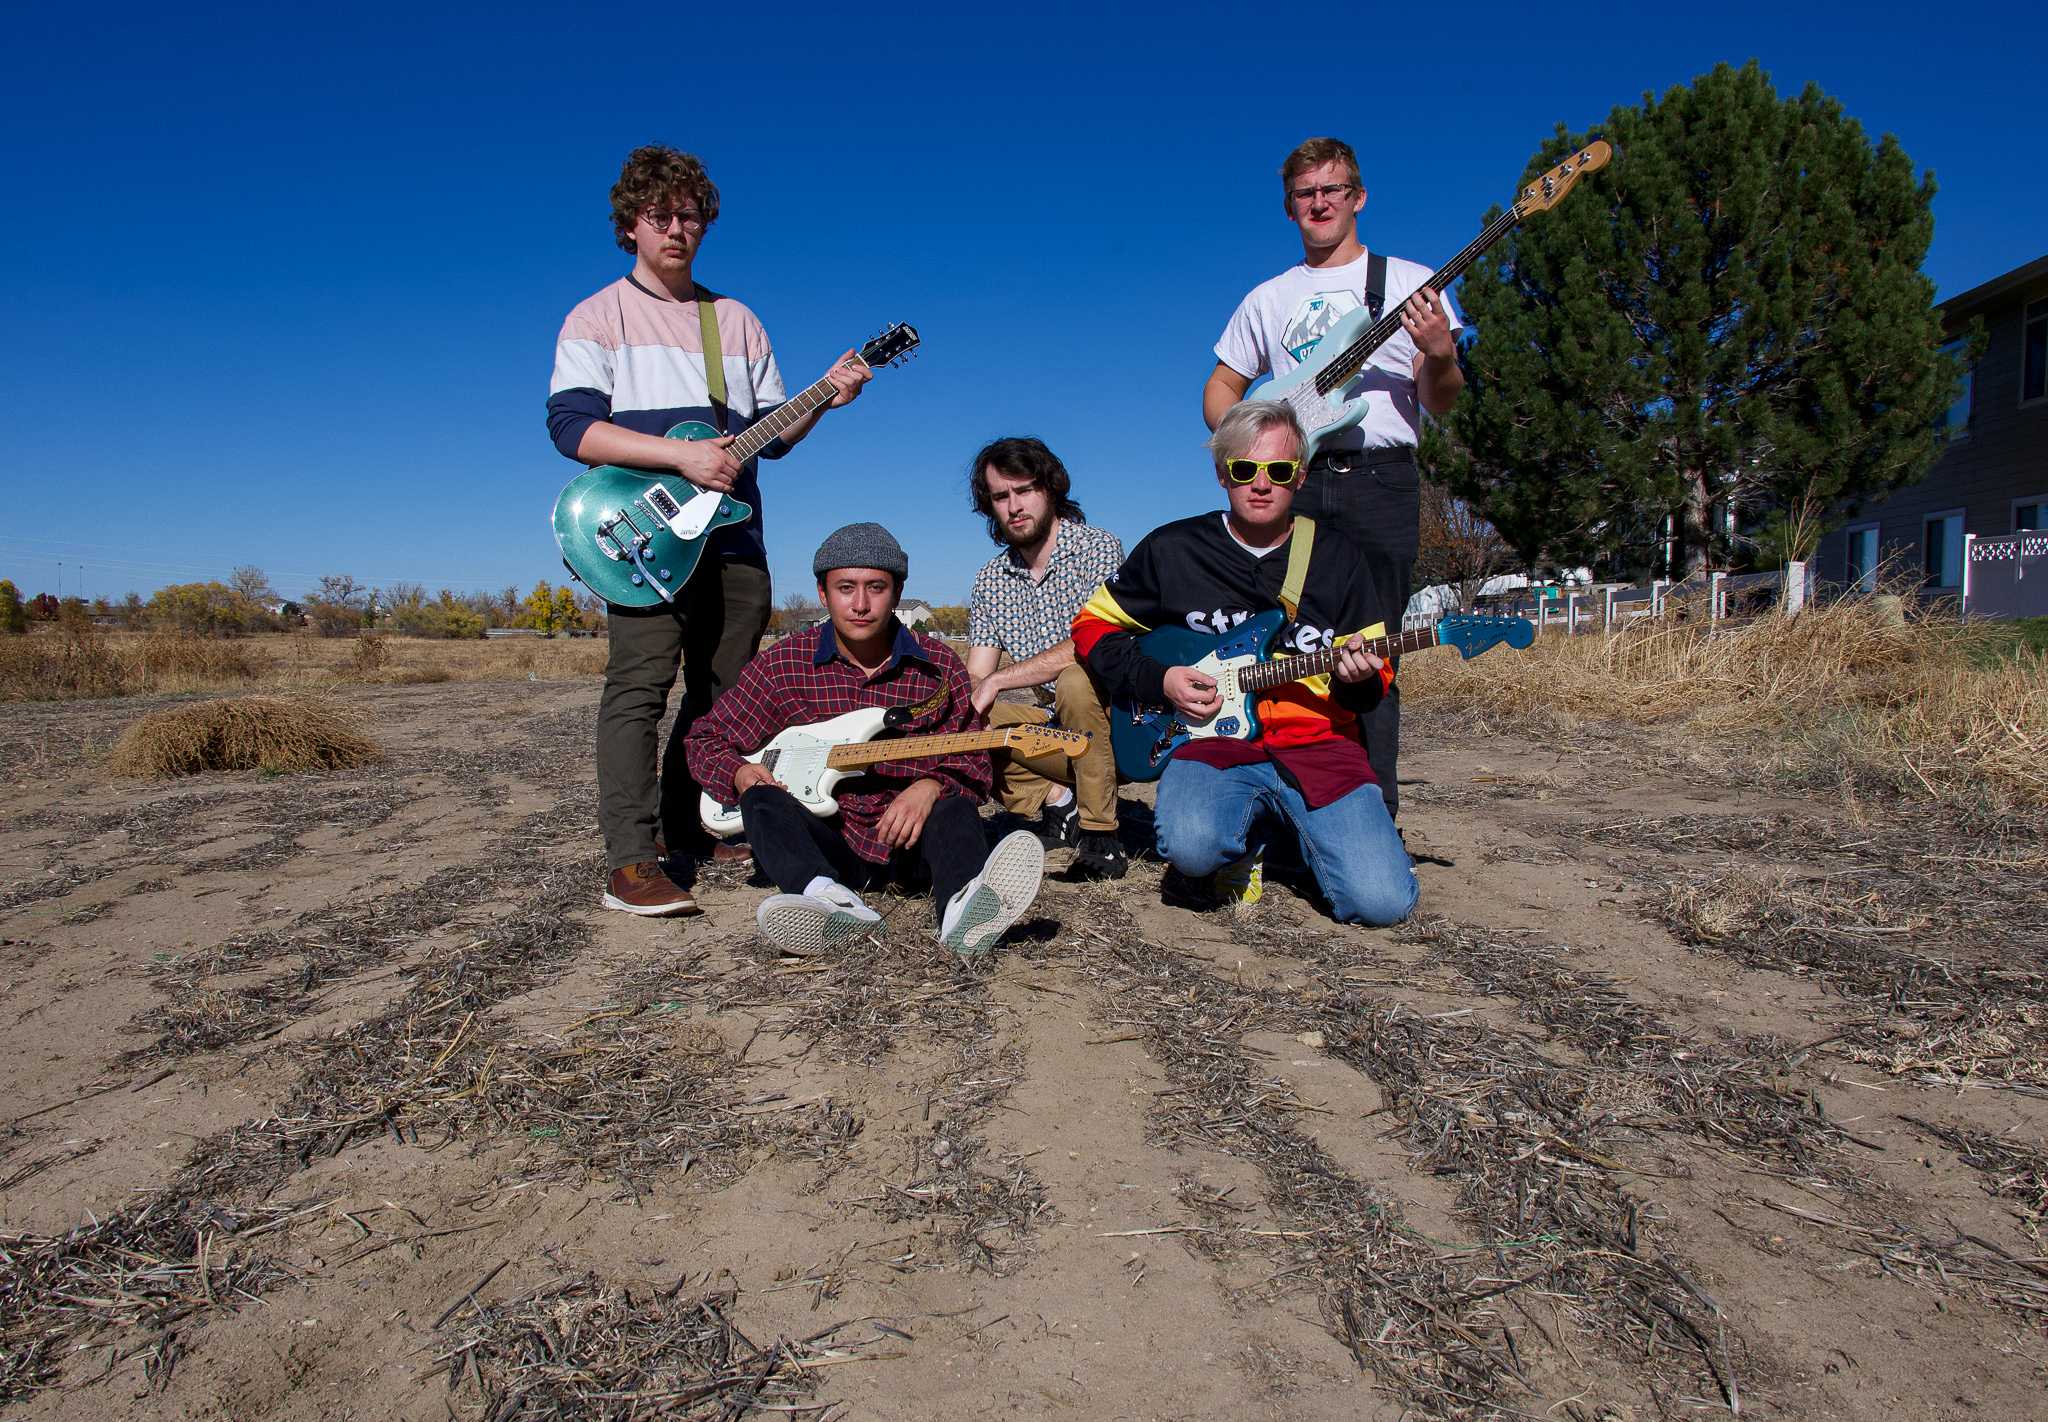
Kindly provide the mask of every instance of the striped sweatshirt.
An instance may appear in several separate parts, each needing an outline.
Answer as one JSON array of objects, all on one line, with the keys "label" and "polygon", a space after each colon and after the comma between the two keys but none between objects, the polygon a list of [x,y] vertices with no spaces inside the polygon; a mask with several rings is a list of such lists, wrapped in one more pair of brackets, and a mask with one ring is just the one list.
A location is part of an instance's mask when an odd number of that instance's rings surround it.
[{"label": "striped sweatshirt", "polygon": [[[547,409],[548,430],[558,450],[574,460],[585,430],[596,420],[659,436],[677,424],[692,420],[714,425],[698,306],[653,295],[628,277],[612,283],[571,309],[558,338]],[[784,383],[765,331],[754,313],[738,301],[698,288],[713,299],[728,397],[728,433],[737,434],[785,401]],[[732,493],[755,510],[752,519],[714,534],[707,551],[726,561],[765,564],[764,520],[757,470],[750,460]],[[779,438],[762,449],[763,458],[780,458],[788,448]]]}]

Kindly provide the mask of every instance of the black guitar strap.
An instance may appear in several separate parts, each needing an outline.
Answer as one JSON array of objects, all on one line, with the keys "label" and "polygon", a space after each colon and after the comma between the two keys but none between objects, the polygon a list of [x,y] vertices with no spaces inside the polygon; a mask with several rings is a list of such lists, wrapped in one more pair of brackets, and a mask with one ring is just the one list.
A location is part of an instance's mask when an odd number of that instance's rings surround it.
[{"label": "black guitar strap", "polygon": [[1382,252],[1373,251],[1368,254],[1367,276],[1364,297],[1371,318],[1375,323],[1382,317],[1386,294],[1387,258]]}]

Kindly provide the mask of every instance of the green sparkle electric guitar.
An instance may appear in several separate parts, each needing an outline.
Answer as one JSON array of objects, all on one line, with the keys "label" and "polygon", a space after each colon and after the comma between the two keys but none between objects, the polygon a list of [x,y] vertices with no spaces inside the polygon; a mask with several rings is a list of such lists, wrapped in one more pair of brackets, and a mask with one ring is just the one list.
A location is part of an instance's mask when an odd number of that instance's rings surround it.
[{"label": "green sparkle electric guitar", "polygon": [[[754,512],[749,505],[717,491],[701,490],[678,475],[603,464],[572,478],[559,496],[553,512],[553,529],[563,560],[577,579],[613,606],[651,607],[672,599],[696,568],[708,536],[719,529],[746,521]],[[775,438],[832,401],[837,391],[828,376],[797,394],[734,438],[729,451],[742,466]],[[876,370],[907,358],[921,341],[914,327],[897,322],[866,343],[855,358]],[[719,437],[717,429],[692,420],[667,430],[667,438],[694,440]]]}]

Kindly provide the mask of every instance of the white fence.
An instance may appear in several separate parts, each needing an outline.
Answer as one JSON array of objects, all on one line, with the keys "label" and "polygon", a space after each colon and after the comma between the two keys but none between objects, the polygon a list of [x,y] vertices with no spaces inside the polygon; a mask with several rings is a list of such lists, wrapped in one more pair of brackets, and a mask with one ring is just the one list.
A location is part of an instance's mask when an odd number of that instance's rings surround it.
[{"label": "white fence", "polygon": [[[1540,629],[1556,627],[1574,636],[1586,632],[1615,632],[1642,618],[1660,619],[1672,601],[1704,598],[1707,617],[1714,622],[1783,604],[1794,613],[1812,598],[1812,573],[1809,564],[1794,561],[1782,571],[1752,574],[1711,573],[1704,578],[1680,581],[1656,580],[1640,585],[1606,585],[1584,589],[1569,589],[1547,598],[1508,598],[1496,603],[1495,611],[1529,617]],[[1403,621],[1410,627],[1430,621],[1437,613],[1411,609]]]},{"label": "white fence", "polygon": [[2048,531],[2025,531],[2009,535],[1988,537],[1966,534],[1964,540],[1962,602],[1964,617],[2012,618],[2048,616]]}]

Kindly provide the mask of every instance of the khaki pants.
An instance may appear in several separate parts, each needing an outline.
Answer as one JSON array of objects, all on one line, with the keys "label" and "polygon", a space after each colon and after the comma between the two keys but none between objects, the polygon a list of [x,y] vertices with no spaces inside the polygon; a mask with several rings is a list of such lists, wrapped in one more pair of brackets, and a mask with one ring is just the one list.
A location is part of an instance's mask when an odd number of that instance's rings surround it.
[{"label": "khaki pants", "polygon": [[1078,801],[1080,826],[1085,831],[1114,833],[1117,828],[1116,776],[1107,713],[1087,672],[1078,663],[1065,669],[1056,680],[1053,710],[999,701],[991,706],[988,719],[991,728],[1052,722],[1066,729],[1091,733],[1090,749],[1077,760],[1058,754],[1040,757],[1021,757],[999,749],[992,753],[996,791],[1004,810],[1027,817],[1039,814],[1053,783],[1073,787]]}]

